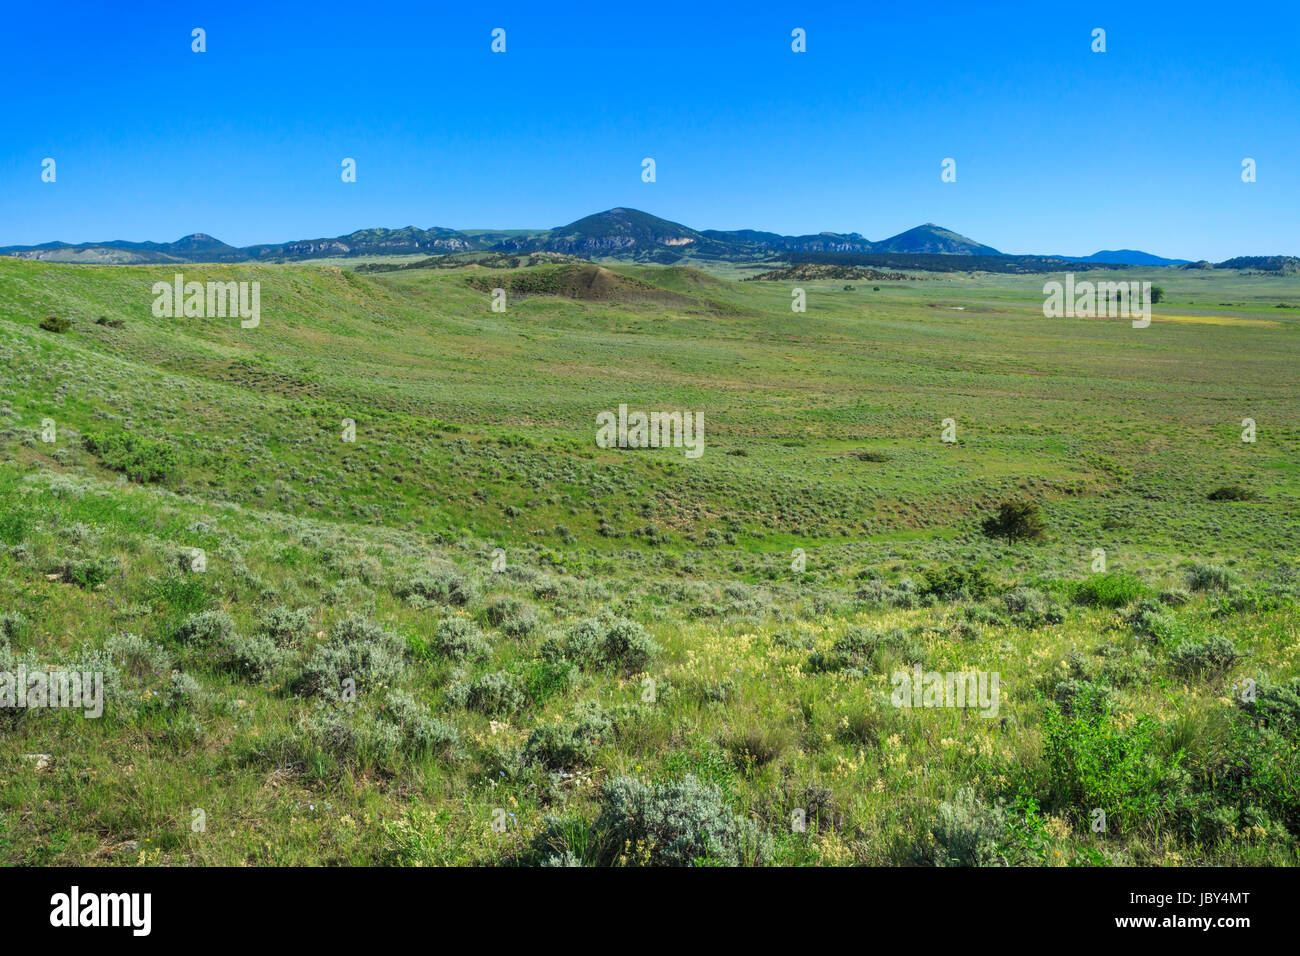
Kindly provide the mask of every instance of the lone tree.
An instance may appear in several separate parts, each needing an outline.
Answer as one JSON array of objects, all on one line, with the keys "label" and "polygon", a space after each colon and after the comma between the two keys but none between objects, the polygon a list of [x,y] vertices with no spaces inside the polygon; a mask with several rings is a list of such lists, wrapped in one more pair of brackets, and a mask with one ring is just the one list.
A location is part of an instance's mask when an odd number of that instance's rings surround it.
[{"label": "lone tree", "polygon": [[1162,301],[1165,295],[1165,290],[1159,286],[1153,286],[1151,290],[1151,298],[1152,304],[1156,304]]},{"label": "lone tree", "polygon": [[1011,541],[1023,540],[1041,541],[1046,539],[1046,527],[1037,504],[1026,500],[1009,500],[1001,503],[997,513],[986,518],[983,524],[983,533],[990,537],[1003,537]]}]

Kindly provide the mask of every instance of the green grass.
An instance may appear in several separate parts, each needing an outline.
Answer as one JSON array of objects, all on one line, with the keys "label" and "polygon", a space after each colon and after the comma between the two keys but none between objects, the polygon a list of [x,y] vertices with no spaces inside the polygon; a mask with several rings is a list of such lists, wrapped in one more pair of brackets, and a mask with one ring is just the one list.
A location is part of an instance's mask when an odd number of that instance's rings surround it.
[{"label": "green grass", "polygon": [[[261,281],[262,324],[151,316],[152,267],[73,267],[0,259],[0,630],[15,615],[9,647],[47,663],[81,661],[109,645],[122,681],[101,719],[34,711],[0,729],[0,862],[66,864],[532,863],[563,846],[579,861],[653,860],[663,847],[610,848],[612,780],[640,778],[650,799],[688,799],[720,835],[734,816],[769,836],[762,863],[1292,864],[1300,828],[1295,725],[1240,700],[1248,680],[1267,688],[1297,678],[1300,401],[1293,386],[1300,318],[1276,303],[1300,301],[1300,280],[1149,270],[1168,295],[1150,326],[1041,316],[1043,276],[930,276],[909,282],[807,283],[809,312],[793,314],[786,284],[736,281],[746,270],[611,265],[634,282],[603,301],[514,294],[504,314],[469,279],[507,280],[480,268],[357,275],[330,265],[186,266],[186,280]],[[340,622],[358,614],[395,636],[406,657],[346,703],[304,692],[298,677]],[[927,669],[998,671],[1002,698],[998,720],[955,708],[898,709],[889,704],[892,669],[919,652]],[[618,408],[703,413],[706,451],[597,449],[595,415]],[[582,621],[607,611],[636,623],[659,650],[635,669],[577,653],[570,638]],[[1042,542],[987,538],[981,526],[1008,499],[1036,503],[1047,531]],[[437,626],[453,616],[477,622],[489,652],[458,661],[438,651]],[[204,610],[228,613],[235,632],[213,646],[186,643],[181,625]],[[1168,626],[1137,632],[1129,607],[1182,588],[1191,600],[1151,611]],[[1245,655],[1223,667],[1189,667],[1216,634]],[[570,763],[562,772],[527,756],[539,726]],[[508,288],[549,290],[563,267],[538,266]],[[278,607],[306,612],[301,635],[268,628]],[[847,631],[892,636],[856,655]],[[699,859],[756,859],[748,842]],[[49,311],[74,322],[62,335],[39,327]],[[801,807],[815,823],[793,833],[789,816]],[[956,420],[957,443],[940,441],[943,419]],[[1257,422],[1257,442],[1240,441],[1245,417]],[[1111,570],[1091,571],[1099,548]]]}]

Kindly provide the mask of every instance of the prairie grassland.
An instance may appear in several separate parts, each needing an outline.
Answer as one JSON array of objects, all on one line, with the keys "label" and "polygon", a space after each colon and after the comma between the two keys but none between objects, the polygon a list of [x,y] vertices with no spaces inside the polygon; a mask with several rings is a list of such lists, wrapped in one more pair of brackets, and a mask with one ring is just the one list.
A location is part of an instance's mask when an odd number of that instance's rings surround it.
[{"label": "prairie grassland", "polygon": [[[0,710],[0,862],[35,864],[1295,864],[1300,823],[1300,520],[1300,309],[1300,280],[1160,269],[1142,273],[1168,290],[1146,330],[1122,320],[1044,319],[1041,276],[939,276],[903,282],[809,283],[807,314],[791,313],[788,285],[737,281],[743,270],[610,266],[673,297],[515,296],[500,314],[473,281],[509,275],[475,268],[358,275],[337,266],[73,267],[0,260],[0,667],[80,664],[106,673],[106,713]],[[260,281],[262,321],[154,318],[150,286],[176,270],[188,281]],[[706,450],[597,448],[595,416],[624,404],[635,410],[702,412]],[[919,663],[928,671],[997,672],[999,709],[893,706],[893,675]],[[982,523],[1010,499],[1038,506],[1046,540],[990,538]],[[49,312],[74,321],[63,335],[39,327]],[[543,286],[555,267],[528,269]]]}]

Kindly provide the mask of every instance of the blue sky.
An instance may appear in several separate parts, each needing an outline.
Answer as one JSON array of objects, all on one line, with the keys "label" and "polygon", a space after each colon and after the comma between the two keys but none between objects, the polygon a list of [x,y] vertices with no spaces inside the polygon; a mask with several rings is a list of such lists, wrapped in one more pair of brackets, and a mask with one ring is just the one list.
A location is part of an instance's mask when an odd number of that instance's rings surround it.
[{"label": "blue sky", "polygon": [[[876,240],[931,220],[1007,252],[1087,254],[1102,248],[1136,248],[1184,259],[1300,252],[1300,13],[1293,4],[711,3],[654,0],[613,4],[313,3],[309,8],[263,3],[9,4],[0,46],[7,79],[0,136],[0,244],[119,239],[169,241],[198,230],[235,245],[340,235],[362,227],[546,228],[613,206],[635,207],[698,228],[756,228],[788,233],[855,231]],[[507,29],[507,53],[490,53],[492,28]],[[193,27],[207,29],[207,53],[190,52]],[[357,160],[357,183],[340,181],[342,158]],[[957,183],[940,182],[940,162],[957,160]],[[807,53],[789,50],[794,27],[807,30]],[[1090,52],[1094,27],[1107,30],[1107,53]],[[1258,182],[1240,181],[1244,157],[1257,160]],[[43,158],[57,160],[57,182],[40,182]],[[657,162],[657,182],[641,182],[641,159]]]}]

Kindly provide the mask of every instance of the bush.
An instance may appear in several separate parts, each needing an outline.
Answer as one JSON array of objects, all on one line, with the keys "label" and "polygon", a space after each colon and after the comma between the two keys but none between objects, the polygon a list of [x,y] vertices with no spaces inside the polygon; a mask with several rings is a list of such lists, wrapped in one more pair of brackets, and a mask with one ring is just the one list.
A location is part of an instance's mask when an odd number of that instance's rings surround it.
[{"label": "bush", "polygon": [[983,568],[978,566],[968,566],[946,565],[928,570],[923,574],[923,585],[920,592],[922,596],[947,601],[980,600],[990,595],[996,588],[995,583]]},{"label": "bush", "polygon": [[373,691],[382,689],[401,680],[405,667],[404,658],[405,646],[400,638],[365,618],[354,616],[334,624],[327,642],[316,647],[304,667],[296,683],[301,692],[337,699],[342,693],[344,679],[353,681],[358,694],[363,690]]},{"label": "bush", "polygon": [[270,638],[279,647],[296,647],[304,643],[311,632],[311,617],[307,608],[292,610],[282,604],[269,610],[261,616],[258,625],[260,631]]},{"label": "bush", "polygon": [[63,558],[53,569],[65,582],[74,583],[86,590],[93,590],[103,584],[115,574],[120,572],[120,564],[114,559],[96,555],[88,556],[73,554]]},{"label": "bush", "polygon": [[513,597],[496,597],[489,602],[483,611],[484,617],[490,626],[498,628],[511,638],[523,639],[531,635],[539,625],[537,611],[533,606]]},{"label": "bush", "polygon": [[1169,609],[1159,601],[1144,599],[1121,615],[1121,621],[1136,636],[1145,638],[1157,644],[1169,641],[1175,634],[1175,619]]},{"label": "bush", "polygon": [[1171,663],[1176,671],[1188,675],[1220,676],[1248,655],[1239,651],[1230,639],[1215,634],[1200,642],[1190,641],[1179,645],[1170,655]]},{"label": "bush", "polygon": [[201,647],[227,643],[235,634],[235,622],[225,611],[210,611],[191,615],[181,624],[176,636],[186,644]]},{"label": "bush", "polygon": [[1006,593],[1003,597],[1004,604],[1013,621],[1021,627],[1034,628],[1049,624],[1059,624],[1064,620],[1065,610],[1059,603],[1033,588],[1019,587]]},{"label": "bush", "polygon": [[981,526],[984,534],[989,537],[1003,537],[1010,541],[1041,541],[1046,539],[1046,526],[1039,507],[1035,502],[1024,500],[1009,500],[1001,503],[997,514],[987,517]]},{"label": "bush", "polygon": [[1146,586],[1135,576],[1123,571],[1113,571],[1094,575],[1073,585],[1072,590],[1074,602],[1084,605],[1119,608],[1131,603],[1145,596],[1147,592]]},{"label": "bush", "polygon": [[0,641],[7,641],[12,638],[21,636],[26,630],[28,623],[26,618],[19,611],[0,613]]},{"label": "bush", "polygon": [[419,604],[429,604],[463,606],[472,602],[477,597],[478,587],[464,575],[452,568],[438,568],[414,576],[411,580],[399,586],[397,590],[398,595]]},{"label": "bush", "polygon": [[1108,818],[1118,821],[1123,831],[1155,815],[1167,792],[1178,783],[1182,751],[1164,757],[1159,746],[1156,722],[1143,714],[1123,728],[1114,719],[1103,689],[1093,687],[1075,696],[1073,713],[1068,715],[1055,706],[1049,707],[1045,715],[1045,753],[1054,800],[1060,808],[1082,814],[1094,808],[1104,808]]},{"label": "bush", "polygon": [[725,805],[719,788],[701,783],[690,774],[679,782],[649,785],[625,776],[605,782],[601,794],[601,812],[595,824],[599,849],[597,865],[689,866],[704,863],[728,866],[760,864],[770,858],[772,847],[771,837],[761,832],[753,821],[737,816]]},{"label": "bush", "polygon": [[60,334],[64,333],[72,327],[73,322],[50,311],[39,323],[39,327],[45,330]]},{"label": "bush", "polygon": [[425,707],[417,703],[410,694],[395,691],[389,693],[382,710],[399,731],[404,753],[414,756],[423,756],[435,753],[448,758],[454,754],[459,738],[458,733],[454,727],[430,715]]},{"label": "bush", "polygon": [[105,466],[125,474],[133,480],[143,483],[159,481],[171,475],[177,469],[178,457],[175,447],[168,442],[124,432],[111,434],[89,432],[82,435],[83,445],[100,459]]},{"label": "bush", "polygon": [[621,669],[626,673],[640,672],[659,651],[659,647],[639,623],[607,613],[583,620],[569,628],[563,641],[548,640],[543,647],[543,654],[550,659],[564,657],[574,661],[584,668],[600,667]]},{"label": "bush", "polygon": [[616,726],[615,719],[596,702],[589,702],[574,709],[567,724],[541,724],[532,731],[524,747],[525,762],[551,770],[565,770],[589,761],[604,738],[611,734]]},{"label": "bush", "polygon": [[1258,499],[1258,495],[1253,491],[1238,485],[1227,485],[1218,487],[1209,493],[1207,499],[1213,501],[1249,501]]},{"label": "bush", "polygon": [[435,632],[434,641],[436,651],[441,655],[459,661],[474,659],[487,659],[490,655],[491,649],[484,638],[482,631],[476,623],[466,618],[452,617],[440,621]]},{"label": "bush", "polygon": [[505,672],[490,672],[470,681],[463,681],[452,685],[447,692],[448,699],[455,705],[476,710],[488,715],[509,714],[519,710],[525,702],[524,695],[513,677]]},{"label": "bush", "polygon": [[1194,592],[1211,591],[1228,591],[1237,581],[1236,576],[1231,572],[1221,567],[1193,562],[1188,566],[1186,574],[1189,588]]},{"label": "bush", "polygon": [[964,789],[958,792],[954,801],[940,803],[937,816],[929,829],[935,841],[933,848],[922,862],[928,862],[935,866],[998,866],[1007,863],[999,849],[1007,836],[1005,813],[1000,806],[987,806],[980,802],[972,790]]},{"label": "bush", "polygon": [[815,652],[808,658],[808,669],[813,672],[830,672],[848,669],[864,669],[869,666],[876,667],[883,663],[886,655],[891,655],[907,664],[924,662],[924,648],[910,640],[903,629],[895,628],[882,632],[860,625],[850,626],[833,644],[829,652]]}]

